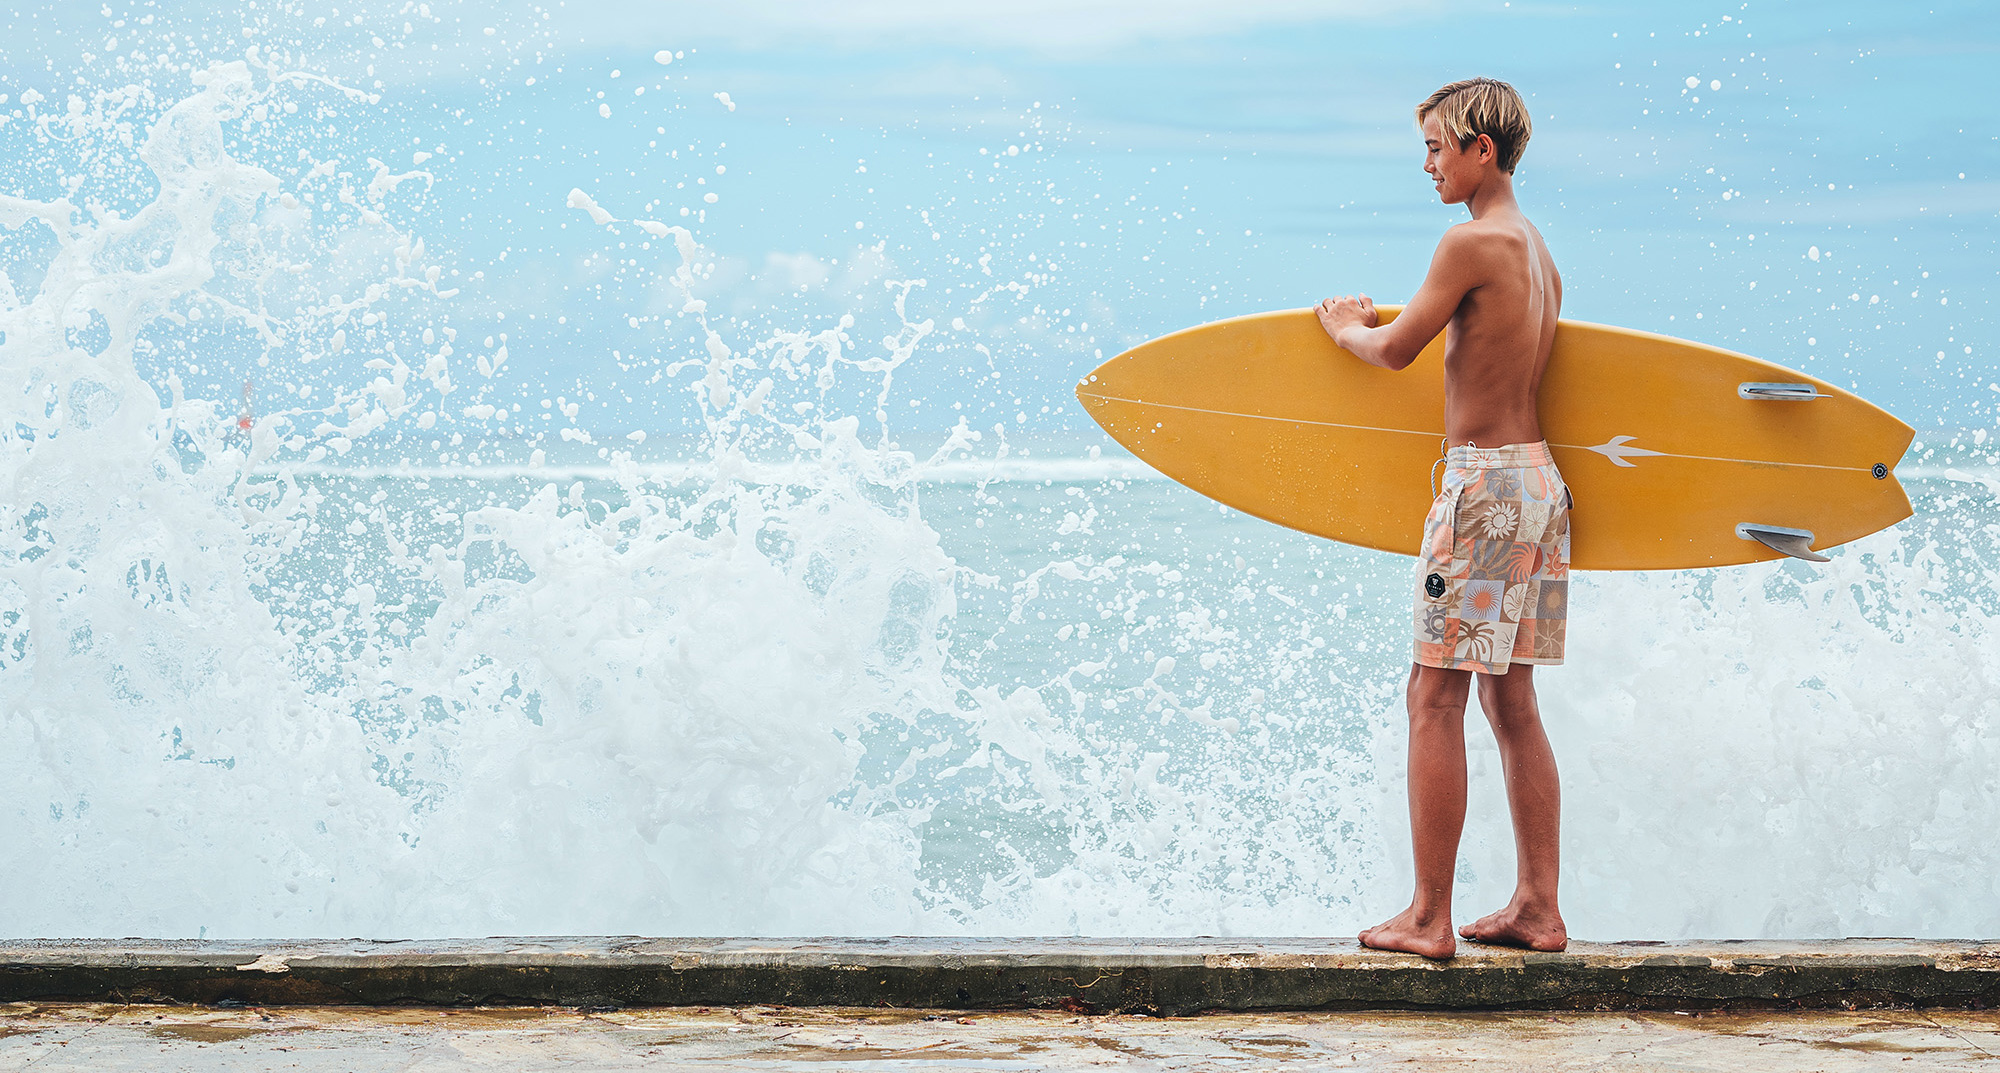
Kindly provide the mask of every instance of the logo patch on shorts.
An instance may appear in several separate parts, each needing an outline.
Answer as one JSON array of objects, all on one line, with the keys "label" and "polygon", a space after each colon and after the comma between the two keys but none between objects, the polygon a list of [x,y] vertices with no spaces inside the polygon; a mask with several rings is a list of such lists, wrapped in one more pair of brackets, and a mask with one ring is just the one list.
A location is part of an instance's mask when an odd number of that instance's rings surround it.
[{"label": "logo patch on shorts", "polygon": [[1424,579],[1424,587],[1427,594],[1430,598],[1435,599],[1442,597],[1446,590],[1446,583],[1440,574],[1433,572]]}]

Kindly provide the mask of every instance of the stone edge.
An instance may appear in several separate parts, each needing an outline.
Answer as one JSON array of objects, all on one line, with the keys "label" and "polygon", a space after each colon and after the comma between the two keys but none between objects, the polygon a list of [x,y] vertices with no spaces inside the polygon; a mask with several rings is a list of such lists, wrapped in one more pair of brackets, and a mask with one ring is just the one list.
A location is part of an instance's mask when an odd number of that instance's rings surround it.
[{"label": "stone edge", "polygon": [[616,938],[274,942],[137,940],[0,942],[0,1002],[58,1001],[275,1005],[829,1006],[952,1009],[1055,1008],[1079,1013],[1403,1009],[1460,1010],[1559,1009],[1664,1010],[2000,1006],[2000,942],[1845,939],[1813,943],[1739,942],[1575,944],[1563,954],[1470,947],[1446,963],[1362,949],[1349,939],[658,939]]}]

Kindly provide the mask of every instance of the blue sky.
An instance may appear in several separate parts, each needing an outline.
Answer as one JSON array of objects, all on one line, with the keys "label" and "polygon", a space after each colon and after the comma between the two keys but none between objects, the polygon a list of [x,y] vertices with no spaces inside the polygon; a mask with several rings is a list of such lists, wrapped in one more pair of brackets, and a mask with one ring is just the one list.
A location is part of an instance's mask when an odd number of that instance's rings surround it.
[{"label": "blue sky", "polygon": [[[578,424],[604,431],[684,427],[693,404],[661,370],[698,352],[698,331],[667,280],[679,259],[624,224],[602,229],[565,202],[579,188],[620,219],[644,216],[690,227],[703,249],[696,289],[729,345],[749,353],[776,331],[822,331],[850,315],[856,357],[899,328],[886,280],[916,281],[906,310],[934,327],[892,386],[896,429],[921,442],[962,416],[1033,432],[1075,427],[1068,389],[1100,356],[1191,323],[1358,290],[1399,301],[1417,285],[1438,232],[1462,216],[1436,203],[1423,176],[1409,108],[1439,83],[1476,72],[1513,80],[1530,100],[1538,128],[1519,175],[1523,203],[1548,238],[1567,279],[1566,315],[1708,340],[1852,385],[1919,426],[1988,426],[1999,145],[1975,91],[2000,49],[2000,20],[1983,5],[1446,3],[1379,6],[1295,2],[915,3],[408,4],[404,2],[220,11],[194,4],[61,5],[29,11],[0,57],[14,109],[22,92],[138,77],[176,93],[173,65],[241,56],[247,42],[381,95],[293,138],[352,159],[427,150],[436,184],[403,211],[462,288],[447,308],[426,311],[479,338],[507,332],[508,372],[479,385],[493,399],[587,398]],[[21,190],[46,182],[43,150],[17,143],[7,177]],[[824,411],[872,409],[875,385],[850,377]]]}]

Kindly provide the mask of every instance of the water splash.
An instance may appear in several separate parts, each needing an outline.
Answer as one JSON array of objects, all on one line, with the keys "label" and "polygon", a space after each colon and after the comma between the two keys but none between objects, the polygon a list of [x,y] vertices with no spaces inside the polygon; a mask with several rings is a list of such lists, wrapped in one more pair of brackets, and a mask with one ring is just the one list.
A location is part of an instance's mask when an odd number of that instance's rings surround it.
[{"label": "water splash", "polygon": [[[248,61],[203,67],[186,96],[110,91],[34,120],[67,139],[45,150],[83,178],[63,197],[0,197],[8,245],[0,362],[12,384],[0,452],[0,775],[9,790],[4,899],[22,934],[428,935],[521,932],[847,932],[1345,933],[1393,911],[1406,881],[1398,832],[1405,563],[1272,530],[1098,459],[1025,466],[1017,444],[964,422],[919,451],[897,447],[892,379],[935,356],[925,280],[881,281],[888,304],[761,335],[707,309],[715,256],[689,231],[580,188],[548,209],[643,250],[699,345],[631,359],[631,375],[687,389],[700,434],[667,465],[597,441],[562,395],[555,439],[518,437],[506,341],[462,340],[446,272],[422,242],[428,172],[345,166],[356,146],[306,144],[284,117],[377,103],[334,80]],[[1589,936],[1992,932],[1994,770],[1992,496],[1963,484],[1927,493],[1918,524],[1847,549],[1817,575],[1780,565],[1708,574],[1599,578],[1580,586],[1573,666],[1540,676],[1569,796],[1567,875],[1573,931]],[[1504,897],[1513,874],[1490,745],[1477,747],[1462,906],[1480,910]],[[247,436],[228,392],[246,376],[264,385]]]}]

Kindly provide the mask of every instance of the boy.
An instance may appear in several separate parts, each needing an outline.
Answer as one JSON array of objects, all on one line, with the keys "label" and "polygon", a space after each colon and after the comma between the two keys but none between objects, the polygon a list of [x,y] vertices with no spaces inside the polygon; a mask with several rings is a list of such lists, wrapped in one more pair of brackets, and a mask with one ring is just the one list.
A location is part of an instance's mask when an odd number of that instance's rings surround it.
[{"label": "boy", "polygon": [[1557,905],[1559,784],[1552,752],[1541,725],[1532,678],[1533,665],[1561,663],[1566,615],[1570,498],[1539,430],[1536,397],[1557,325],[1562,283],[1543,240],[1515,203],[1511,176],[1531,134],[1530,116],[1518,93],[1504,82],[1479,77],[1443,86],[1415,110],[1427,148],[1425,168],[1444,204],[1466,204],[1473,218],[1444,234],[1423,284],[1397,319],[1381,326],[1368,296],[1330,298],[1317,307],[1321,323],[1337,344],[1366,362],[1396,371],[1409,365],[1438,332],[1445,329],[1445,474],[1426,523],[1418,579],[1415,658],[1409,683],[1409,796],[1417,886],[1409,909],[1358,937],[1367,946],[1448,959],[1457,949],[1451,923],[1452,882],[1467,797],[1463,713],[1475,675],[1481,704],[1499,742],[1517,851],[1518,885],[1508,906],[1458,930],[1466,939],[1546,950],[1564,950],[1568,936]]}]

